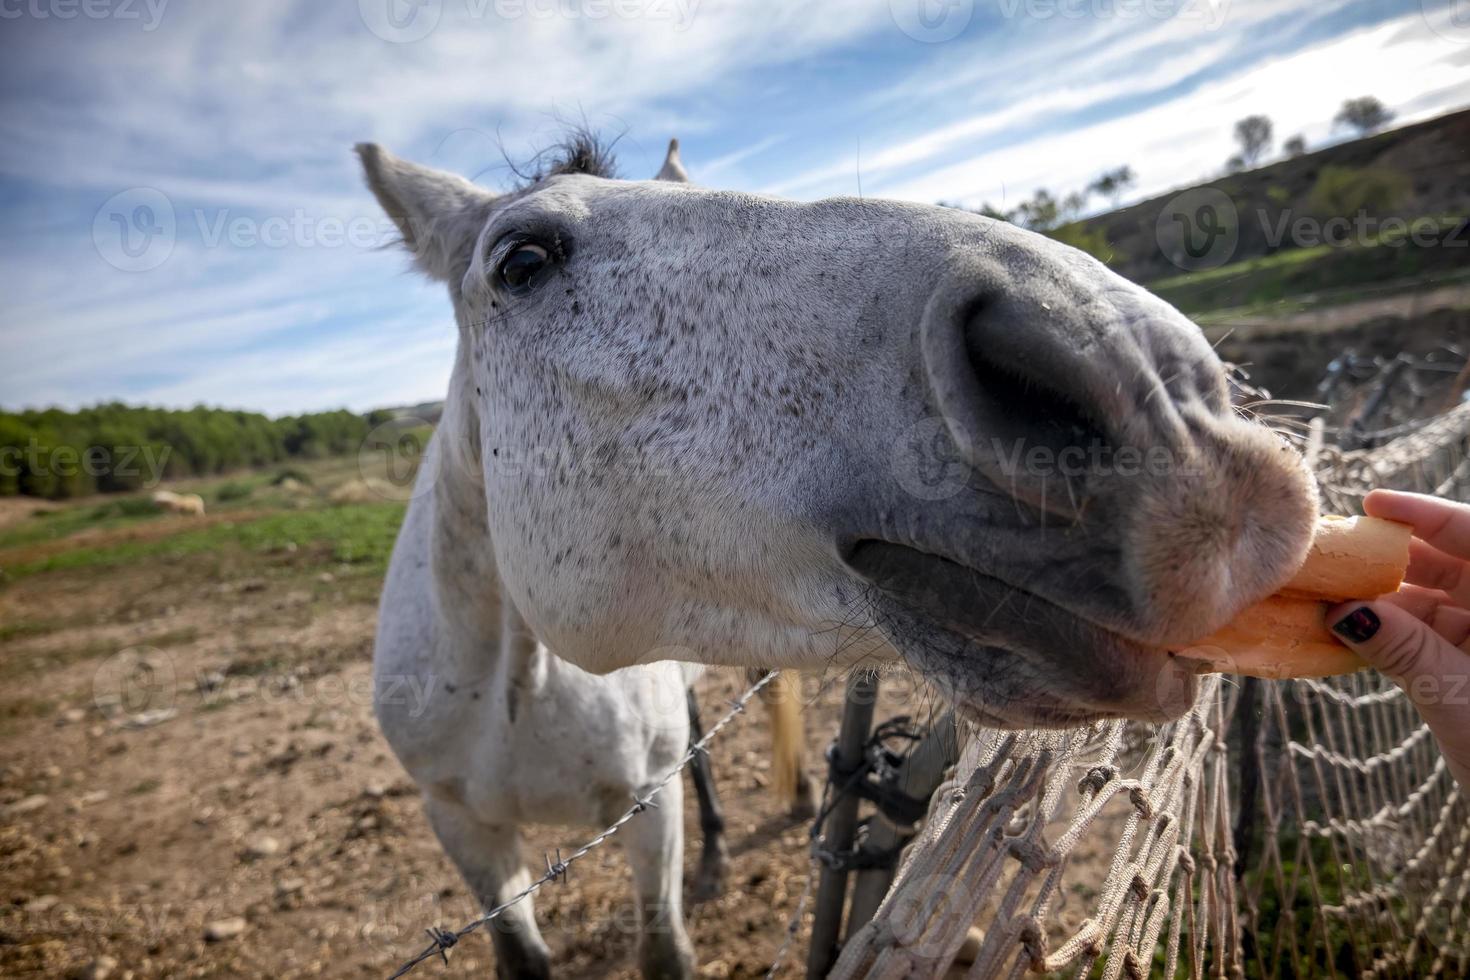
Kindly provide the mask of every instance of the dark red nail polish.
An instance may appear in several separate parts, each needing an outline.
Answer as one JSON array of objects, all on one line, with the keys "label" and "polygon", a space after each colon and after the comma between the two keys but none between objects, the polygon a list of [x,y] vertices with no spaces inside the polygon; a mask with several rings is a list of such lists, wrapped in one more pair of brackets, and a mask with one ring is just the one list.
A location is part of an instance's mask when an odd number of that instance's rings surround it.
[{"label": "dark red nail polish", "polygon": [[1362,605],[1332,626],[1332,630],[1349,641],[1355,643],[1364,643],[1371,639],[1381,627],[1381,620],[1371,608]]}]

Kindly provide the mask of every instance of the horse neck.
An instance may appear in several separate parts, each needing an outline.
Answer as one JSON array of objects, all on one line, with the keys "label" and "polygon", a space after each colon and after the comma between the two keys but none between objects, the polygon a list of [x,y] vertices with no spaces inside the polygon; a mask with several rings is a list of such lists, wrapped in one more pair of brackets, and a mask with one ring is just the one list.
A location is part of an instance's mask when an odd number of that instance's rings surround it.
[{"label": "horse neck", "polygon": [[481,466],[478,410],[472,395],[474,388],[464,356],[458,357],[453,371],[442,417],[431,448],[435,476],[432,487],[432,565],[440,617],[455,640],[451,646],[464,661],[463,668],[478,673],[499,667],[517,673],[536,656],[536,641],[511,601],[504,595],[488,523],[483,470]]}]

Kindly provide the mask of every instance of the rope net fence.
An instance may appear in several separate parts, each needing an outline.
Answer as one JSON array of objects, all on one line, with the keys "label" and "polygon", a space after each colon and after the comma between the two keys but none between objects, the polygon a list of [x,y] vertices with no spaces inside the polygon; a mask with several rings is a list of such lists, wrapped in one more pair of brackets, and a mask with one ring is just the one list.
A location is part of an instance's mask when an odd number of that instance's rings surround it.
[{"label": "rope net fence", "polygon": [[[1020,977],[1028,972],[1082,978],[1205,977],[1470,977],[1470,809],[1408,699],[1390,680],[1370,671],[1342,678],[1278,682],[1211,675],[1188,715],[1164,726],[1119,721],[1059,732],[972,730],[953,778],[935,795],[927,821],[876,916],[847,939],[833,978]],[[1427,357],[1359,362],[1349,353],[1335,361],[1318,392],[1323,407],[1297,406],[1297,416],[1272,420],[1300,442],[1318,475],[1324,512],[1355,513],[1368,489],[1383,486],[1470,500],[1470,404],[1458,401],[1466,376],[1464,355],[1449,349]],[[1242,404],[1247,411],[1272,403],[1259,399]]]}]

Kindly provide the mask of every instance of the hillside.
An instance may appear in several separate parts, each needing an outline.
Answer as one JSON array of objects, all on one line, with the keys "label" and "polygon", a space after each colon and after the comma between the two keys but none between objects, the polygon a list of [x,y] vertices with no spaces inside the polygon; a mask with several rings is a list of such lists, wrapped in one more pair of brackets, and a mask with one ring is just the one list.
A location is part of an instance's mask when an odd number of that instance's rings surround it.
[{"label": "hillside", "polygon": [[[1113,254],[1112,267],[1127,278],[1153,286],[1171,281],[1187,271],[1160,247],[1158,229],[1167,207],[1186,191],[1217,190],[1225,195],[1234,207],[1238,237],[1229,265],[1297,249],[1289,228],[1300,217],[1319,222],[1341,214],[1340,203],[1363,203],[1370,229],[1390,217],[1409,219],[1433,215],[1463,223],[1470,210],[1470,109],[1387,132],[1325,148],[1298,157],[1280,160],[1255,170],[1225,176],[1075,223],[1079,229],[1104,235]],[[1379,257],[1389,273],[1409,274],[1463,271],[1470,262],[1470,248],[1417,249],[1407,246]],[[1328,168],[1377,176],[1381,200],[1353,201],[1351,192],[1324,196],[1321,183]],[[1311,288],[1362,280],[1362,268],[1312,281]],[[1404,254],[1424,252],[1406,263]],[[1348,217],[1360,209],[1350,206]]]}]

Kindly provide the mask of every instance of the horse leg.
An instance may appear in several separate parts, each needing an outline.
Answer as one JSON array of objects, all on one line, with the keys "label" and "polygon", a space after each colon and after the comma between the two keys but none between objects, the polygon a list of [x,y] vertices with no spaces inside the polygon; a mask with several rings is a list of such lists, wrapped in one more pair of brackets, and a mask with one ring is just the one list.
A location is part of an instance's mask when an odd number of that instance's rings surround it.
[{"label": "horse leg", "polygon": [[[433,830],[480,905],[487,910],[506,901],[530,884],[530,876],[520,857],[520,836],[515,826],[483,824],[459,804],[426,796],[426,810]],[[502,980],[539,980],[550,977],[550,954],[535,924],[532,899],[528,897],[488,924],[495,950],[497,976]]]},{"label": "horse leg", "polygon": [[[775,679],[761,690],[760,699],[768,711],[772,734],[772,791],[792,819],[809,820],[816,814],[817,792],[803,765],[805,738],[801,698],[800,673],[794,670],[782,670]],[[751,683],[758,681],[765,672],[757,669],[749,672]]]},{"label": "horse leg", "polygon": [[651,980],[687,980],[695,974],[694,951],[683,922],[682,899],[683,812],[682,785],[679,780],[672,780],[660,794],[657,807],[650,807],[629,822],[618,836],[626,851],[633,875],[641,927],[639,947],[639,960],[642,976]]},{"label": "horse leg", "polygon": [[[693,887],[692,900],[697,903],[718,897],[723,891],[729,860],[724,834],[725,823],[715,789],[710,761],[706,753],[696,753],[691,765],[693,781],[699,805],[700,826],[703,842],[699,866]],[[704,736],[696,696],[692,687],[687,689],[687,698],[691,740],[696,741]]]}]

